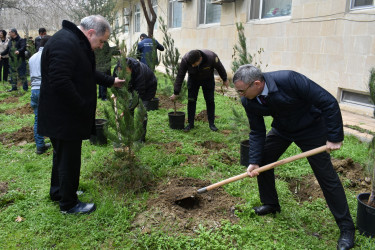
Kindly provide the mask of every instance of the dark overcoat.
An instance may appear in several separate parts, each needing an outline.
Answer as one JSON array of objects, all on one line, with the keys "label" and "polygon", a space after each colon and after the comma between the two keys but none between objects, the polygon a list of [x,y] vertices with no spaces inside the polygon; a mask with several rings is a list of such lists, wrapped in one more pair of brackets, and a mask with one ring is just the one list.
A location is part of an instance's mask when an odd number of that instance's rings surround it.
[{"label": "dark overcoat", "polygon": [[274,132],[287,140],[294,141],[303,140],[326,135],[329,142],[341,142],[344,138],[342,117],[340,109],[336,99],[327,91],[310,79],[300,73],[284,70],[286,71],[280,71],[265,73],[263,75],[269,91],[266,101],[266,105],[260,104],[256,98],[251,100],[244,97],[240,98],[246,111],[249,121],[251,131],[250,134],[250,141],[249,164],[261,164],[262,153],[266,135],[266,129],[263,116],[272,116],[273,120],[271,126]]},{"label": "dark overcoat", "polygon": [[114,78],[99,72],[95,70],[95,56],[89,41],[81,30],[74,24],[68,21],[64,20],[62,24],[63,28],[51,37],[44,47],[41,59],[41,70],[42,80],[38,111],[38,134],[63,140],[73,140],[88,139],[94,131],[95,116],[97,96],[96,95],[96,83],[98,82],[105,86],[110,87],[114,82]]}]

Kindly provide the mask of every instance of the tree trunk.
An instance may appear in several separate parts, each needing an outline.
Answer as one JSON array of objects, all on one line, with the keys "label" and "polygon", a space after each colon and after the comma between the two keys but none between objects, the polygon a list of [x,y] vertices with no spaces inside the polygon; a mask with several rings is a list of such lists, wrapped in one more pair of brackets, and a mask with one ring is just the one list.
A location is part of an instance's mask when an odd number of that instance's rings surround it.
[{"label": "tree trunk", "polygon": [[152,38],[153,36],[153,32],[154,28],[157,18],[155,11],[153,10],[151,0],[146,0],[149,11],[148,13],[145,2],[145,0],[140,0],[144,14],[144,16],[145,16],[148,28],[148,37]]}]

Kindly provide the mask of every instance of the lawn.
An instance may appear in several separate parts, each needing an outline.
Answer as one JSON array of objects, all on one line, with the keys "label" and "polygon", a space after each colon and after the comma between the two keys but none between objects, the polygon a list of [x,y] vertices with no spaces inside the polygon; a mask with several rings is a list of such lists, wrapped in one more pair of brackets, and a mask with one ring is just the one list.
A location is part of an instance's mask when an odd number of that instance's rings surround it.
[{"label": "lawn", "polygon": [[[167,113],[171,111],[161,108],[148,114],[148,128],[145,145],[135,152],[137,159],[136,169],[129,169],[125,163],[116,159],[111,142],[104,146],[91,145],[86,139],[82,147],[82,162],[79,199],[85,202],[96,202],[97,210],[89,215],[65,215],[60,213],[58,204],[49,199],[49,190],[52,155],[51,149],[45,154],[37,156],[32,138],[16,141],[21,130],[30,135],[34,114],[20,111],[27,109],[30,101],[30,92],[5,92],[10,87],[6,84],[0,86],[0,193],[0,249],[30,248],[89,249],[96,248],[119,249],[335,249],[339,231],[324,199],[315,198],[302,202],[289,187],[290,180],[303,179],[312,172],[305,158],[276,168],[278,193],[282,209],[280,214],[258,217],[251,208],[260,204],[256,180],[248,178],[223,186],[215,196],[214,205],[225,201],[236,202],[230,219],[226,210],[211,217],[210,212],[194,219],[204,207],[169,210],[161,202],[168,188],[178,180],[188,180],[203,184],[216,182],[245,172],[246,168],[240,165],[239,140],[233,125],[233,108],[244,116],[244,112],[240,102],[217,93],[215,97],[218,133],[210,131],[207,122],[200,120],[192,131],[187,133],[169,128]],[[331,154],[335,158],[350,158],[363,167],[367,161],[367,146],[353,137],[346,137],[343,148]],[[352,216],[355,222],[358,191],[344,184]],[[357,233],[355,249],[375,249],[375,242]],[[109,102],[98,101],[97,118],[104,118],[103,109]],[[201,91],[197,106],[197,114],[206,109]],[[293,144],[282,157],[291,156],[300,152]],[[185,106],[180,111],[187,111]],[[272,120],[267,119],[268,126]]]}]

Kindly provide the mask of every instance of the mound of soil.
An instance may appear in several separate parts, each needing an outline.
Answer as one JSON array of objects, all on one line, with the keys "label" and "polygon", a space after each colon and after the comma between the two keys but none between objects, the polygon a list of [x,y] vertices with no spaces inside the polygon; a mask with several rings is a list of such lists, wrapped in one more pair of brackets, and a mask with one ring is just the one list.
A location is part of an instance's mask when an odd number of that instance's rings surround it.
[{"label": "mound of soil", "polygon": [[17,131],[13,133],[4,133],[0,134],[0,142],[5,145],[9,146],[16,145],[24,145],[24,144],[33,142],[34,140],[33,128],[31,127],[23,127]]},{"label": "mound of soil", "polygon": [[[341,181],[345,188],[355,191],[356,193],[369,192],[370,188],[370,183],[368,179],[365,175],[362,167],[359,163],[354,163],[350,157],[346,159],[332,159],[332,163],[334,168],[339,175]],[[302,201],[300,202],[313,200],[317,198],[324,198],[323,194],[319,185],[314,175],[303,176],[302,179],[289,179],[289,187],[291,192],[295,194],[297,200]]]},{"label": "mound of soil", "polygon": [[221,220],[228,220],[234,223],[239,220],[235,215],[236,205],[244,202],[239,198],[233,197],[224,192],[221,188],[216,189],[200,195],[196,194],[196,190],[211,184],[207,181],[190,178],[178,178],[170,180],[167,184],[161,184],[155,188],[154,192],[157,197],[149,200],[145,211],[137,215],[132,224],[133,229],[141,229],[142,233],[147,233],[151,232],[151,228],[160,228],[166,232],[193,234],[200,224],[211,229],[216,229],[221,227]]},{"label": "mound of soil", "polygon": [[[170,99],[169,101],[169,97],[163,95],[159,95],[161,96],[158,96],[159,100],[159,108],[162,108],[168,110],[174,110],[174,104]],[[176,103],[176,107],[178,111],[179,110],[185,106],[185,105],[177,101]]]},{"label": "mound of soil", "polygon": [[2,100],[0,100],[0,103],[14,103],[18,102],[19,97],[14,96],[10,96]]},{"label": "mound of soil", "polygon": [[182,148],[182,144],[179,142],[173,141],[175,142],[164,143],[160,144],[166,151],[168,153],[174,154],[175,153],[177,148]]},{"label": "mound of soil", "polygon": [[226,147],[228,146],[224,143],[222,143],[211,141],[205,141],[202,143],[197,143],[195,144],[205,148],[212,150],[219,151],[222,149],[228,148]]},{"label": "mound of soil", "polygon": [[24,115],[33,114],[33,110],[30,105],[31,104],[28,104],[24,105],[24,106],[11,109],[9,109],[3,112],[6,114],[9,115],[15,114]]}]

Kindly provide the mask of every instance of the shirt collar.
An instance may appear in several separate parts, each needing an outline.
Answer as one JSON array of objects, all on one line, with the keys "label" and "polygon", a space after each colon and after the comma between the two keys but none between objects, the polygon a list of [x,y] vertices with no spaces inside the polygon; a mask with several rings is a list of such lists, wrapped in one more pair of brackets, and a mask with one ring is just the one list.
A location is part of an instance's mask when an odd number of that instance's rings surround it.
[{"label": "shirt collar", "polygon": [[269,92],[269,90],[267,86],[266,82],[265,82],[263,91],[262,92],[260,95],[267,96]]}]

